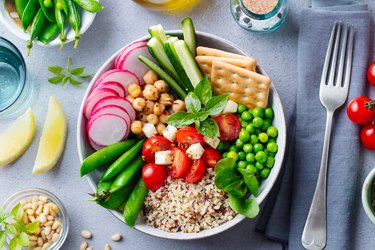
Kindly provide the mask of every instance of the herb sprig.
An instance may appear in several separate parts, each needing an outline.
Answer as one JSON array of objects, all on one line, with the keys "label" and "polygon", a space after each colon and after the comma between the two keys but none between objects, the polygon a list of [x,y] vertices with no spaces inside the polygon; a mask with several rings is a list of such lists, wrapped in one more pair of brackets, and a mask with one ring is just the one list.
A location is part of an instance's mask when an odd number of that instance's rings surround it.
[{"label": "herb sprig", "polygon": [[194,123],[197,130],[203,135],[213,138],[216,136],[220,136],[219,128],[216,122],[213,118],[208,116],[216,116],[222,112],[228,100],[228,97],[224,95],[214,96],[212,95],[212,91],[211,84],[207,77],[204,77],[195,88],[193,92],[188,93],[185,99],[186,108],[188,112],[178,112],[172,115],[167,119],[167,123],[171,125],[179,128],[187,126]]},{"label": "herb sprig", "polygon": [[[84,81],[78,81],[85,78],[91,77],[95,74],[85,74],[84,72],[86,68],[87,67],[79,67],[71,69],[71,59],[69,55],[67,65],[65,69],[65,72],[62,67],[58,66],[49,66],[48,69],[50,72],[55,74],[55,76],[51,78],[48,79],[49,82],[53,84],[60,84],[60,82],[63,86],[68,82],[75,86],[81,85]],[[80,78],[79,80],[76,78]]]}]

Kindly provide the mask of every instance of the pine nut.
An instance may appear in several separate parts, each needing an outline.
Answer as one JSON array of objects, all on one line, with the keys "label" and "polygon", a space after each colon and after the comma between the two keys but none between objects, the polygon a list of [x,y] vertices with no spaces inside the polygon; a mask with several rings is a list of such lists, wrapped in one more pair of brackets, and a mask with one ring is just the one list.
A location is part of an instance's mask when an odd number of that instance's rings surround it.
[{"label": "pine nut", "polygon": [[42,250],[42,248],[40,247],[36,247],[38,248],[34,248],[33,250]]},{"label": "pine nut", "polygon": [[42,248],[42,250],[47,250],[50,246],[50,244],[49,243],[45,243]]},{"label": "pine nut", "polygon": [[53,221],[49,221],[45,223],[44,226],[52,226],[53,225]]},{"label": "pine nut", "polygon": [[86,239],[91,239],[92,237],[92,233],[91,232],[87,230],[83,230],[82,232],[81,230],[81,236]]},{"label": "pine nut", "polygon": [[37,241],[33,240],[31,240],[30,239],[29,244],[30,247],[35,246],[37,245]]},{"label": "pine nut", "polygon": [[43,246],[44,242],[43,238],[41,237],[39,237],[37,241],[38,246]]},{"label": "pine nut", "polygon": [[60,224],[60,222],[59,221],[54,221],[53,226],[52,224],[52,229],[55,229],[53,230],[57,229],[57,228]]},{"label": "pine nut", "polygon": [[40,220],[40,223],[44,224],[42,223],[46,223],[47,220],[45,214],[43,213],[41,213],[38,218],[39,222]]},{"label": "pine nut", "polygon": [[115,241],[120,241],[122,237],[121,236],[119,233],[117,233],[111,236],[111,240],[117,242]]},{"label": "pine nut", "polygon": [[29,240],[31,241],[35,241],[39,238],[33,235],[31,235],[30,237],[29,235]]},{"label": "pine nut", "polygon": [[53,216],[49,215],[47,217],[48,221],[51,221],[55,218]]},{"label": "pine nut", "polygon": [[54,217],[58,216],[56,214],[56,213],[53,209],[49,209],[50,214]]},{"label": "pine nut", "polygon": [[111,248],[109,244],[106,244],[104,248],[104,250],[111,250]]},{"label": "pine nut", "polygon": [[59,213],[59,208],[56,204],[52,204],[52,209],[57,213]]},{"label": "pine nut", "polygon": [[35,211],[38,207],[38,206],[37,202],[33,202],[32,207],[31,208]]},{"label": "pine nut", "polygon": [[51,232],[51,228],[52,227],[49,226],[45,227],[44,231],[46,236],[48,236]]},{"label": "pine nut", "polygon": [[61,226],[59,226],[56,230],[57,233],[60,233],[61,231]]},{"label": "pine nut", "polygon": [[38,203],[38,205],[44,205],[46,203],[40,200],[36,203]]},{"label": "pine nut", "polygon": [[45,237],[48,239],[49,242],[52,238],[53,234],[50,233],[50,234]]},{"label": "pine nut", "polygon": [[27,209],[26,212],[28,215],[32,215],[36,212],[32,209]]},{"label": "pine nut", "polygon": [[43,209],[43,205],[39,205],[35,213],[38,215],[40,215],[42,213]]},{"label": "pine nut", "polygon": [[39,200],[45,202],[45,203],[48,202],[48,197],[44,196],[39,196],[39,198],[38,196]]},{"label": "pine nut", "polygon": [[86,250],[88,246],[88,244],[85,240],[80,246],[80,250]]},{"label": "pine nut", "polygon": [[30,209],[32,206],[32,204],[30,203],[26,203],[23,207],[24,210]]},{"label": "pine nut", "polygon": [[55,233],[54,233],[52,237],[52,242],[57,242],[59,240],[60,236],[59,234]]},{"label": "pine nut", "polygon": [[41,231],[41,237],[42,237],[45,242],[46,240],[47,239],[44,231]]},{"label": "pine nut", "polygon": [[33,222],[37,219],[32,215],[29,215],[28,217],[29,221]]},{"label": "pine nut", "polygon": [[43,213],[47,216],[49,215],[49,209],[50,211],[49,206],[45,205],[43,209]]}]

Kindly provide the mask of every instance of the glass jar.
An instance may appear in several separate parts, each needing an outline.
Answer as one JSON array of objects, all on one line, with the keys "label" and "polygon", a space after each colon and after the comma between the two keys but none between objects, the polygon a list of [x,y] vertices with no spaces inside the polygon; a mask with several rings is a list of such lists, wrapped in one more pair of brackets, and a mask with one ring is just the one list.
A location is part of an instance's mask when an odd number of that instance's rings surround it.
[{"label": "glass jar", "polygon": [[198,0],[133,0],[133,1],[153,10],[160,11],[170,11],[172,12],[177,11],[181,11],[189,8],[193,6],[200,1]]},{"label": "glass jar", "polygon": [[287,13],[287,0],[231,0],[231,12],[233,17],[239,26],[247,30],[255,32],[270,32],[278,28],[284,21],[286,17]]}]

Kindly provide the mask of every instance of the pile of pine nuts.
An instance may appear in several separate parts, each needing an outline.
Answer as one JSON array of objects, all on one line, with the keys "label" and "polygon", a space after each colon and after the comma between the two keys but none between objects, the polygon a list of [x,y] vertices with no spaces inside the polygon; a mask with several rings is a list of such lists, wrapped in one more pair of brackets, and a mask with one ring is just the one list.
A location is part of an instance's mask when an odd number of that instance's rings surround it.
[{"label": "pile of pine nuts", "polygon": [[29,236],[30,243],[28,249],[31,250],[46,250],[56,242],[60,239],[60,234],[62,227],[61,218],[58,217],[59,207],[54,203],[49,201],[48,197],[44,196],[32,196],[25,199],[20,202],[23,207],[24,212],[23,223],[28,224],[39,220],[39,228],[38,232],[34,234]]}]

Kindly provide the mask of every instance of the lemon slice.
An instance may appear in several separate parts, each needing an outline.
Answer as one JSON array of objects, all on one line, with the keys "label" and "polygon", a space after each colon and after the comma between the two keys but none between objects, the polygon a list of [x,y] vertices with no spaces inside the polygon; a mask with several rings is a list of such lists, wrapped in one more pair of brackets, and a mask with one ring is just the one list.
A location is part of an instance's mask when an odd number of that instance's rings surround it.
[{"label": "lemon slice", "polygon": [[66,140],[67,132],[67,121],[65,116],[64,111],[60,104],[55,97],[51,96],[49,102],[46,118],[43,129],[42,135],[40,139],[39,146],[33,170],[33,174],[38,174],[46,172],[53,168],[56,164],[60,158],[64,150]]},{"label": "lemon slice", "polygon": [[19,116],[15,122],[6,130],[0,135],[0,166],[6,165],[14,161],[20,157],[27,149],[30,145],[33,139],[35,132],[35,124],[34,113],[30,107],[23,115]]}]

